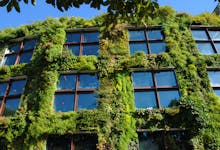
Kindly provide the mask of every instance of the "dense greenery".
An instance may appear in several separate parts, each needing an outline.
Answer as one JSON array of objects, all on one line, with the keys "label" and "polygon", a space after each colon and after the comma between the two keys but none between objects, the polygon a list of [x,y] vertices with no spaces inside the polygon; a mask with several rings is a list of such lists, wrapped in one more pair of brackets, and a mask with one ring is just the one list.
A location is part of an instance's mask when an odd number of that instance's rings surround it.
[{"label": "dense greenery", "polygon": [[[4,66],[0,68],[0,80],[8,79],[10,76],[23,75],[28,75],[28,79],[19,109],[15,115],[11,117],[0,117],[0,140],[7,144],[8,149],[19,149],[23,150],[28,149],[44,149],[46,140],[49,135],[58,135],[73,134],[80,131],[96,132],[98,135],[97,149],[137,149],[137,136],[136,129],[139,128],[153,130],[162,129],[179,128],[188,130],[190,134],[188,142],[196,149],[216,150],[220,148],[220,100],[213,92],[210,86],[206,69],[209,65],[220,69],[220,58],[219,54],[205,56],[200,54],[197,49],[189,28],[191,24],[201,25],[220,26],[220,18],[214,14],[205,13],[198,16],[193,17],[186,14],[177,14],[169,7],[161,7],[154,16],[154,18],[146,18],[143,20],[132,19],[129,23],[117,19],[117,25],[113,25],[105,26],[105,20],[110,18],[104,16],[98,17],[91,20],[86,20],[79,18],[60,18],[59,20],[50,18],[44,21],[14,29],[7,29],[0,31],[1,54],[3,54],[4,49],[7,45],[9,39],[32,35],[38,35],[39,41],[33,55],[31,64],[21,64],[8,67]],[[181,94],[180,102],[179,106],[172,108],[145,110],[135,110],[133,88],[130,75],[131,68],[142,68],[146,70],[152,70],[169,67],[175,70]],[[99,76],[100,84],[100,88],[96,91],[99,95],[99,102],[98,109],[84,111],[60,113],[62,112],[54,112],[52,104],[60,71],[65,71],[68,70],[78,70],[97,71]],[[164,33],[168,51],[158,55],[147,55],[140,51],[131,57],[129,53],[128,42],[129,35],[125,27],[128,25],[138,26],[155,25],[161,25]],[[62,50],[65,39],[65,28],[71,28],[94,27],[100,27],[100,49],[98,57],[92,56],[74,56],[67,50]]]}]

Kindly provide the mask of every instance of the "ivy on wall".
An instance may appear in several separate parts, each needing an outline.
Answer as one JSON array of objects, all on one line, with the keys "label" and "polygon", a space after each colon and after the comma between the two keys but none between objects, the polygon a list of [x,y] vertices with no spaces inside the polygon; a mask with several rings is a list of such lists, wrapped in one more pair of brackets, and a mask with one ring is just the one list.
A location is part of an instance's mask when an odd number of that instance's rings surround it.
[{"label": "ivy on wall", "polygon": [[[161,128],[168,130],[171,128],[180,128],[188,130],[190,134],[189,141],[195,149],[208,149],[213,150],[220,149],[220,101],[218,97],[214,95],[209,83],[208,75],[206,69],[209,66],[220,68],[220,58],[218,54],[207,56],[201,55],[197,49],[189,28],[191,24],[218,26],[220,25],[220,18],[214,14],[203,14],[193,17],[186,14],[177,14],[169,7],[161,7],[155,15],[153,19],[145,16],[145,20],[134,20],[129,23],[118,20],[117,25],[105,24],[105,16],[97,17],[91,20],[86,20],[79,18],[60,18],[59,20],[50,18],[42,22],[38,22],[15,29],[7,29],[0,31],[1,57],[9,39],[33,35],[38,35],[39,39],[30,64],[22,64],[10,66],[2,66],[0,69],[0,81],[13,76],[27,75],[28,79],[26,87],[21,99],[20,107],[14,117],[0,117],[0,139],[7,145],[8,149],[44,149],[46,144],[46,140],[49,135],[60,135],[73,134],[81,131],[96,132],[98,135],[97,149],[137,149],[137,128],[156,130]],[[152,70],[166,68],[174,68],[180,89],[181,95],[179,106],[172,108],[145,110],[135,110],[133,88],[130,75],[131,68],[142,68],[146,70]],[[66,71],[68,70],[78,70],[97,71],[100,82],[100,88],[96,91],[99,95],[98,102],[99,100],[98,109],[85,111],[61,113],[53,111],[53,100],[59,75],[59,71]],[[131,57],[129,53],[128,42],[129,35],[125,27],[128,25],[138,26],[155,25],[161,25],[164,33],[168,52],[157,55],[147,55],[142,52],[138,52]],[[63,49],[63,45],[65,41],[65,29],[71,28],[94,27],[92,26],[100,27],[100,45],[99,56],[74,56],[67,50]]]}]

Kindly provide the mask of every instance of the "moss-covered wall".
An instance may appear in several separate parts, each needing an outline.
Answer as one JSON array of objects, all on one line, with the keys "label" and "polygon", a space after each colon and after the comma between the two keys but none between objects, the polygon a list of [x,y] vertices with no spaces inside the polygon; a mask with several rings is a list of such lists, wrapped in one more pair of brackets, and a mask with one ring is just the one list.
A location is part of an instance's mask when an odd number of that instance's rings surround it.
[{"label": "moss-covered wall", "polygon": [[[59,20],[50,18],[44,21],[14,29],[7,29],[0,31],[1,57],[9,39],[27,36],[37,35],[39,39],[30,64],[21,64],[8,67],[4,66],[0,68],[0,80],[6,79],[12,76],[24,75],[28,76],[26,87],[21,99],[20,107],[15,116],[9,117],[0,117],[0,136],[1,142],[6,144],[8,149],[25,150],[30,150],[45,149],[45,145],[48,135],[58,135],[73,134],[80,131],[96,132],[98,135],[97,149],[137,149],[137,128],[156,130],[161,129],[179,128],[188,130],[190,134],[189,141],[195,149],[215,150],[220,148],[220,99],[214,94],[210,85],[206,69],[209,65],[220,69],[220,59],[219,54],[207,56],[201,55],[197,49],[189,28],[191,24],[201,25],[220,26],[220,17],[213,14],[204,14],[193,17],[186,14],[177,14],[169,7],[161,7],[152,19],[146,15],[145,20],[138,21],[134,19],[130,22],[122,21],[118,20],[116,25],[110,24],[106,24],[106,16],[97,17],[91,20],[86,20],[79,18],[60,18]],[[146,70],[154,70],[168,67],[175,70],[181,94],[180,103],[179,107],[162,109],[144,110],[135,111],[133,87],[130,75],[132,68],[142,68]],[[96,71],[99,76],[100,88],[96,91],[99,95],[98,102],[98,108],[95,110],[62,113],[53,111],[53,100],[60,71],[66,71],[69,70],[77,70]],[[157,55],[146,55],[142,51],[130,57],[128,43],[129,36],[125,27],[129,25],[137,26],[160,25],[164,33],[168,52]],[[100,27],[100,45],[99,56],[73,56],[68,50],[62,50],[65,39],[65,29],[70,28],[88,28],[91,27]]]}]

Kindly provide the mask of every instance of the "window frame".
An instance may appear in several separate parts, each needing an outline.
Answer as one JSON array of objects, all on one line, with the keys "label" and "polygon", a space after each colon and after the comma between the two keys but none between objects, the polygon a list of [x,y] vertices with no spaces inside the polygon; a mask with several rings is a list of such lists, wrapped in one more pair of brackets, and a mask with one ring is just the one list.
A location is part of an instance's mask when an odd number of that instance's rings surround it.
[{"label": "window frame", "polygon": [[[150,47],[151,43],[164,43],[165,45],[165,50],[164,52],[168,51],[167,50],[165,38],[164,32],[162,30],[162,26],[152,26],[150,27],[141,27],[137,28],[133,27],[127,27],[128,33],[130,32],[128,31],[143,31],[144,33],[144,35],[145,39],[141,40],[130,40],[129,38],[129,45],[132,44],[145,44],[147,49],[148,53],[145,54],[154,54],[156,53],[152,53],[151,46]],[[162,34],[162,38],[160,39],[150,39],[148,36],[148,31],[152,31],[150,30],[160,30]],[[131,50],[129,49],[131,55],[135,55],[133,54],[131,54]]]},{"label": "window frame", "polygon": [[[0,116],[4,116],[3,115],[6,105],[7,99],[10,98],[21,98],[21,95],[24,93],[17,94],[9,95],[10,90],[12,86],[13,82],[18,81],[26,80],[27,83],[27,76],[21,76],[19,77],[14,77],[7,79],[9,80],[4,80],[0,82],[1,83],[7,83],[6,89],[3,96],[0,96],[1,103],[0,108]],[[25,84],[23,88],[25,88],[26,84]],[[23,90],[22,92],[24,92]]]},{"label": "window frame", "polygon": [[[80,136],[87,136],[85,135],[93,136],[97,138],[97,141],[96,146],[98,142],[98,135],[96,131],[80,131],[78,132],[77,132],[72,135],[62,135],[67,137],[67,139],[65,140],[69,140],[70,144],[70,150],[74,150],[75,149],[75,145],[77,145],[75,141],[74,142],[75,137]],[[60,138],[59,137],[61,138],[63,136],[50,135],[49,136],[47,139],[46,145],[46,149],[48,149],[48,142],[48,138],[53,138],[53,137],[58,138],[56,137]]]},{"label": "window frame", "polygon": [[[80,75],[87,74],[93,74],[97,76],[97,80],[99,83],[99,78],[97,72],[93,71],[62,71],[64,72],[60,72],[59,78],[62,75],[75,75],[76,77],[75,89],[59,89],[61,90],[57,89],[55,92],[55,97],[56,95],[69,94],[74,94],[73,104],[74,106],[73,105],[73,110],[71,111],[78,111],[79,94],[83,93],[84,94],[95,94],[95,92],[99,89],[99,85],[98,84],[98,88],[80,88],[80,79],[79,81]],[[59,84],[59,79],[58,82]]]},{"label": "window frame", "polygon": [[69,46],[79,46],[79,55],[74,55],[77,56],[98,56],[99,54],[98,50],[99,50],[98,48],[97,53],[97,55],[83,55],[84,49],[83,51],[84,46],[98,46],[100,48],[99,46],[100,36],[99,37],[98,41],[89,42],[85,42],[84,39],[84,34],[87,33],[93,33],[98,32],[99,34],[100,35],[100,33],[99,28],[89,28],[91,29],[85,28],[80,28],[76,29],[68,29],[66,30],[66,34],[71,33],[69,34],[74,33],[79,33],[80,35],[80,42],[69,42],[65,41],[64,46],[66,48],[70,50],[72,49],[69,49]]},{"label": "window frame", "polygon": [[[30,37],[25,37],[14,39],[9,41],[8,47],[5,51],[1,64],[1,66],[6,66],[5,62],[4,61],[5,57],[10,56],[15,56],[15,59],[14,64],[8,65],[7,66],[15,65],[20,64],[21,58],[22,58],[22,54],[26,54],[31,52],[32,54],[32,55],[30,59],[31,61],[31,58],[32,58],[35,47],[36,47],[38,38],[37,36],[32,36]],[[34,48],[30,48],[25,50],[24,47],[25,49],[24,45],[25,47],[25,42],[30,41],[31,41],[34,40],[36,41],[36,45],[35,44]],[[7,49],[11,47],[9,46],[13,46],[13,44],[17,44],[20,45],[19,48],[20,49],[16,52],[11,52],[7,53]]]},{"label": "window frame", "polygon": [[[207,68],[207,73],[209,81],[210,86],[212,89],[214,94],[216,94],[218,96],[215,92],[215,90],[220,90],[220,85],[218,86],[212,86],[211,83],[211,79],[208,72],[212,71],[216,71],[220,73],[220,68],[208,67]],[[220,79],[220,76],[219,77]]]},{"label": "window frame", "polygon": [[[144,92],[151,91],[155,92],[156,108],[167,108],[161,106],[161,102],[159,94],[160,91],[174,91],[174,90],[178,91],[180,98],[181,96],[181,95],[177,78],[174,68],[163,68],[155,70],[151,70],[140,68],[132,68],[131,71],[131,73],[138,72],[147,72],[151,73],[152,77],[153,86],[137,87],[136,87],[133,85],[134,92]],[[158,86],[157,84],[156,73],[158,73],[159,72],[173,72],[174,74],[175,79],[176,83],[176,86]],[[137,108],[137,110],[142,109],[144,109],[142,108]],[[143,108],[145,109],[149,109],[150,108]],[[133,83],[133,79],[132,78],[132,83]],[[130,76],[132,77],[132,75]]]},{"label": "window frame", "polygon": [[[199,49],[197,45],[197,48],[201,54],[206,55],[220,54],[220,51],[218,54],[218,51],[215,45],[215,43],[219,43],[220,45],[220,40],[216,40],[212,39],[210,34],[209,31],[220,31],[220,27],[203,26],[194,25],[193,24],[190,28],[192,36],[196,44],[201,43],[210,43],[213,51],[215,53],[211,54],[207,54],[201,53],[200,49]],[[205,31],[206,35],[208,39],[195,39],[192,33],[192,31],[197,31],[195,30],[200,30]]]},{"label": "window frame", "polygon": [[[165,129],[161,129],[163,128],[159,129],[155,130],[157,131],[153,131],[150,129],[138,129],[136,130],[138,135],[138,133],[148,132],[146,133],[156,134],[155,137],[158,133],[158,136],[159,134],[162,141],[162,143],[160,143],[162,147],[166,149],[167,142],[166,140],[166,136],[168,135],[172,135],[172,133],[182,133],[186,134],[185,137],[187,138],[188,131],[189,131],[188,129],[176,128],[170,128],[169,130]],[[189,148],[193,147],[189,144],[186,146]],[[138,142],[139,140],[139,134],[138,136]],[[139,148],[139,145],[138,146]]]}]

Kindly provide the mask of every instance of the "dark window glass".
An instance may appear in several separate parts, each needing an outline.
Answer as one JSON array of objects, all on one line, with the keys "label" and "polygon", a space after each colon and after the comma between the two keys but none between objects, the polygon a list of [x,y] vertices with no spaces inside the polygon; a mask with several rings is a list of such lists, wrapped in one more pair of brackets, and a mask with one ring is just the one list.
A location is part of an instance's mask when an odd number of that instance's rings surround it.
[{"label": "dark window glass", "polygon": [[31,52],[22,53],[20,59],[19,63],[21,64],[22,63],[29,63],[31,59],[33,52],[34,51],[29,51]]},{"label": "dark window glass", "polygon": [[7,97],[6,102],[5,108],[3,114],[5,116],[10,116],[14,115],[15,111],[18,109],[20,101],[20,98],[8,98]]},{"label": "dark window glass", "polygon": [[80,46],[78,45],[68,45],[68,49],[70,49],[75,56],[79,56],[80,48]]},{"label": "dark window glass", "polygon": [[92,33],[87,32],[89,33],[84,33],[84,42],[98,42],[99,40],[99,32],[90,32]]},{"label": "dark window glass", "polygon": [[153,54],[158,54],[166,51],[166,46],[164,42],[158,42],[156,43],[150,43],[150,47],[152,55]]},{"label": "dark window glass", "polygon": [[212,40],[220,40],[220,31],[208,31]]},{"label": "dark window glass", "polygon": [[148,37],[150,40],[159,39],[163,39],[163,35],[161,31],[162,30],[150,30],[146,33],[148,33]]},{"label": "dark window glass", "polygon": [[138,132],[139,146],[139,150],[159,150],[163,149],[162,146],[162,142],[163,144],[161,137],[158,135],[154,133],[155,134],[146,132],[140,132],[139,134]]},{"label": "dark window glass", "polygon": [[208,40],[208,37],[205,31],[203,30],[192,30],[192,34],[195,40]]},{"label": "dark window glass", "polygon": [[82,93],[83,94],[78,94],[78,110],[91,109],[95,109],[97,106],[97,101],[96,99],[97,95],[93,93],[86,94]]},{"label": "dark window glass", "polygon": [[96,150],[96,144],[98,143],[98,139],[97,135],[91,134],[85,134],[83,135],[74,135],[73,139],[74,145],[75,150]]},{"label": "dark window glass", "polygon": [[214,43],[215,47],[217,51],[217,53],[220,53],[220,43]]},{"label": "dark window glass", "polygon": [[211,86],[220,86],[220,71],[209,71],[208,73],[211,84]]},{"label": "dark window glass", "polygon": [[220,97],[220,89],[214,89],[214,93],[218,96]]},{"label": "dark window glass", "polygon": [[35,40],[27,40],[29,41],[25,41],[24,44],[24,50],[28,50],[33,49],[35,48],[36,44],[37,41]]},{"label": "dark window glass", "polygon": [[132,75],[133,83],[134,87],[145,87],[154,86],[153,83],[152,77],[152,73],[148,72],[134,72]]},{"label": "dark window glass", "polygon": [[145,51],[143,52],[148,53],[148,51],[146,43],[131,43],[129,44],[130,48],[130,54],[132,55],[136,52],[141,51]]},{"label": "dark window glass", "polygon": [[64,112],[73,111],[74,105],[74,94],[56,94],[55,97],[54,103],[55,111],[59,111]]},{"label": "dark window glass", "polygon": [[174,72],[168,71],[170,72],[158,72],[154,75],[156,75],[157,86],[176,86],[177,84],[177,82],[175,78]]},{"label": "dark window glass", "polygon": [[3,64],[4,65],[14,65],[16,60],[16,57],[18,56],[14,55],[7,55],[4,57]]},{"label": "dark window glass", "polygon": [[135,41],[136,40],[145,40],[145,35],[143,30],[139,30],[141,31],[129,31],[130,39],[130,41],[134,41],[133,40]]},{"label": "dark window glass", "polygon": [[97,45],[84,45],[83,48],[83,55],[93,55],[97,56],[98,54],[99,46]]},{"label": "dark window glass", "polygon": [[135,104],[137,109],[146,108],[155,108],[157,107],[156,100],[155,92],[151,91],[138,91],[140,92],[135,92],[134,94],[135,100]]},{"label": "dark window glass", "polygon": [[49,137],[47,140],[47,150],[71,150],[71,143],[70,138],[63,136],[59,137]]},{"label": "dark window glass", "polygon": [[57,87],[58,90],[65,89],[75,89],[76,83],[76,75],[61,75],[59,81],[59,85],[58,83]]},{"label": "dark window glass", "polygon": [[9,92],[9,95],[13,95],[20,94],[23,92],[24,87],[26,83],[26,80],[20,80],[16,81],[13,81]]},{"label": "dark window glass", "polygon": [[179,91],[175,90],[171,90],[173,91],[161,91],[157,92],[159,93],[160,101],[160,103],[162,107],[168,107],[177,106],[178,104],[179,96],[180,98]]},{"label": "dark window glass", "polygon": [[8,85],[8,83],[0,83],[0,96],[4,96],[5,93]]},{"label": "dark window glass", "polygon": [[207,54],[205,55],[214,54],[215,53],[212,47],[211,43],[196,43],[197,46],[199,50],[202,54]]},{"label": "dark window glass", "polygon": [[78,33],[67,33],[66,36],[66,42],[80,42],[80,35],[82,34]]},{"label": "dark window glass", "polygon": [[12,45],[8,48],[9,50],[9,52],[19,52],[20,50],[21,43],[16,43]]},{"label": "dark window glass", "polygon": [[80,80],[80,88],[84,88],[82,89],[87,88],[98,88],[98,83],[99,85],[97,77],[95,74],[82,74],[79,76]]}]

